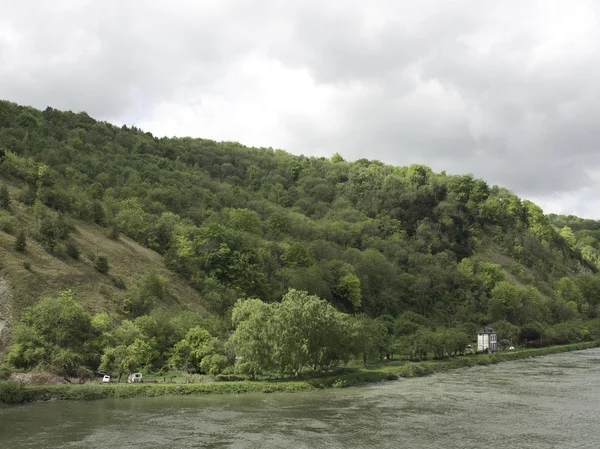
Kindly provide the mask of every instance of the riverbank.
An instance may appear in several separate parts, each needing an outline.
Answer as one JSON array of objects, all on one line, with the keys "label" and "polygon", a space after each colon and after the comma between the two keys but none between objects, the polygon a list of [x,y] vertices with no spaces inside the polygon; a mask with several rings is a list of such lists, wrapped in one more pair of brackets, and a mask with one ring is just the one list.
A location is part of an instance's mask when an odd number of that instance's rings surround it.
[{"label": "riverbank", "polygon": [[90,400],[112,398],[153,397],[167,395],[262,393],[287,392],[299,392],[325,388],[337,388],[404,378],[418,377],[460,368],[487,365],[531,357],[592,348],[600,346],[600,342],[587,342],[574,344],[513,351],[508,351],[492,354],[464,356],[436,361],[390,363],[376,368],[360,370],[355,372],[338,373],[318,378],[300,380],[272,381],[247,381],[215,382],[199,384],[111,384],[57,385],[21,386],[14,383],[0,382],[0,404],[14,404],[37,401],[60,400]]}]

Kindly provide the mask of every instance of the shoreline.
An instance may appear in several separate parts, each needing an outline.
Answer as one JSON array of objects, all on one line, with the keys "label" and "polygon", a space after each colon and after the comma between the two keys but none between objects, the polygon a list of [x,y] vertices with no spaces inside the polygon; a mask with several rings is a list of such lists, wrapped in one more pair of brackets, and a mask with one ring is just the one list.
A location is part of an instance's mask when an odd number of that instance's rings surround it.
[{"label": "shoreline", "polygon": [[594,348],[600,346],[600,341],[587,342],[541,348],[502,352],[491,354],[462,356],[448,359],[417,362],[398,362],[348,373],[336,373],[323,377],[300,380],[234,381],[214,382],[199,384],[123,384],[104,385],[95,383],[79,385],[35,385],[22,388],[16,383],[0,383],[0,405],[6,405],[55,400],[90,400],[114,398],[153,397],[168,395],[265,393],[284,392],[301,392],[329,388],[340,388],[405,378],[420,377],[455,369],[487,365],[533,357]]}]

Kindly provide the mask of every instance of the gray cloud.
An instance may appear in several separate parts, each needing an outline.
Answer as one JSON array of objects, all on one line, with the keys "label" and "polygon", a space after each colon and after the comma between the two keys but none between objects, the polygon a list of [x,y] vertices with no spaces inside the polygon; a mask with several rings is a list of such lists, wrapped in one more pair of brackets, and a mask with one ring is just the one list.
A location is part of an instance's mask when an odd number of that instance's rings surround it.
[{"label": "gray cloud", "polygon": [[600,133],[594,120],[600,112],[598,7],[594,1],[502,2],[390,1],[209,1],[131,2],[58,0],[51,3],[31,0],[5,3],[0,21],[0,97],[21,103],[84,111],[99,118],[140,125],[156,133],[181,134],[239,141],[252,145],[279,146],[295,153],[330,155],[337,151],[349,159],[368,157],[395,164],[423,163],[451,173],[471,173],[538,200],[548,211],[571,212],[600,218],[600,208],[593,195],[600,182]]}]

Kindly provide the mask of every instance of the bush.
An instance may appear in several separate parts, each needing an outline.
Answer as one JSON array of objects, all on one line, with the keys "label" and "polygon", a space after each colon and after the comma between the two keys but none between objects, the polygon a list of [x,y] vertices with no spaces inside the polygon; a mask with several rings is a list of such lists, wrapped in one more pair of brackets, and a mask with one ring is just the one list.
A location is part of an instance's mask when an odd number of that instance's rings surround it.
[{"label": "bush", "polygon": [[118,276],[113,276],[111,279],[111,281],[115,287],[121,290],[125,290],[126,288],[126,286],[122,278]]},{"label": "bush", "polygon": [[15,226],[14,222],[14,218],[7,213],[8,212],[2,211],[0,209],[0,231],[2,231],[6,233],[11,234],[14,232]]},{"label": "bush", "polygon": [[99,272],[103,274],[109,273],[108,272],[110,267],[109,264],[108,259],[106,256],[102,255],[97,255],[94,261],[94,268]]},{"label": "bush", "polygon": [[66,243],[66,246],[65,251],[68,256],[74,259],[78,259],[80,255],[80,251],[79,249],[74,242],[70,241]]},{"label": "bush", "polygon": [[20,252],[24,252],[26,248],[27,244],[25,232],[21,229],[17,235],[16,240],[14,246],[15,250]]},{"label": "bush", "polygon": [[0,188],[0,208],[3,209],[8,210],[10,209],[11,201],[9,193],[7,187],[3,184]]},{"label": "bush", "polygon": [[72,225],[67,221],[63,215],[53,213],[42,215],[34,237],[49,251],[53,252],[60,241],[64,241],[68,238],[69,234],[72,229]]},{"label": "bush", "polygon": [[27,270],[31,270],[31,266],[32,267],[30,262],[28,261],[24,261],[23,263],[23,267]]},{"label": "bush", "polygon": [[12,374],[12,370],[10,366],[8,364],[4,363],[0,365],[0,381],[4,380],[8,380],[11,374]]},{"label": "bush", "polygon": [[118,240],[120,236],[120,232],[118,226],[115,224],[111,224],[108,228],[107,233],[107,237],[113,240]]},{"label": "bush", "polygon": [[37,197],[37,192],[35,188],[36,187],[30,186],[18,196],[19,201],[20,201],[24,204],[30,206],[34,204]]},{"label": "bush", "polygon": [[62,242],[58,242],[51,251],[54,256],[60,259],[66,259],[68,256],[66,251],[66,247]]},{"label": "bush", "polygon": [[25,398],[24,392],[16,382],[12,382],[0,381],[0,404],[15,404],[24,402]]}]

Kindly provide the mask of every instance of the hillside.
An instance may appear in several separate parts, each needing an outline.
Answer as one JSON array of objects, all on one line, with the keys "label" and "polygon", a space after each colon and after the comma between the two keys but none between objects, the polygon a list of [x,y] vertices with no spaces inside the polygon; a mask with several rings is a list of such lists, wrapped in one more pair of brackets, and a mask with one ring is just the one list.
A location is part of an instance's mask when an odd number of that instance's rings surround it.
[{"label": "hillside", "polygon": [[[579,246],[566,230],[557,228],[537,205],[470,175],[456,176],[435,173],[423,165],[396,167],[365,159],[349,163],[336,153],[331,159],[299,156],[268,148],[248,148],[236,143],[186,138],[157,138],[138,129],[98,122],[84,113],[63,112],[48,108],[43,111],[0,101],[0,188],[0,252],[0,272],[5,286],[0,305],[0,319],[7,323],[9,312],[17,319],[23,309],[39,299],[70,288],[89,313],[108,312],[118,321],[144,314],[127,311],[126,297],[134,295],[143,304],[145,292],[137,283],[152,271],[165,278],[168,291],[143,309],[208,310],[215,318],[228,316],[238,298],[258,298],[267,303],[279,302],[290,287],[317,296],[341,312],[380,319],[395,339],[411,334],[419,327],[471,329],[493,323],[514,339],[520,327],[551,329],[560,323],[596,318],[600,301],[596,260]],[[21,230],[28,246],[24,252],[15,250],[15,240]],[[109,273],[98,272],[98,255],[108,258]],[[222,329],[224,336],[233,329]]]},{"label": "hillside", "polygon": [[[109,238],[105,229],[96,224],[70,218],[68,223],[72,228],[68,240],[80,253],[76,259],[62,252],[59,247],[51,253],[39,242],[31,238],[27,240],[26,251],[20,252],[14,249],[17,232],[25,228],[30,236],[36,229],[35,219],[26,206],[14,200],[11,204],[10,214],[0,212],[0,314],[0,354],[5,352],[8,341],[8,325],[20,316],[23,309],[32,305],[42,297],[54,297],[69,288],[91,313],[118,310],[118,299],[130,296],[146,274],[153,273],[165,278],[168,284],[168,291],[158,306],[172,313],[183,310],[205,312],[204,303],[199,292],[179,276],[166,268],[163,257],[159,254],[122,235],[115,239]],[[0,175],[0,181],[7,185],[10,196],[16,198],[26,192],[26,184],[12,176]],[[98,254],[106,256],[110,266],[108,274],[102,274],[95,269],[93,262]]]}]

